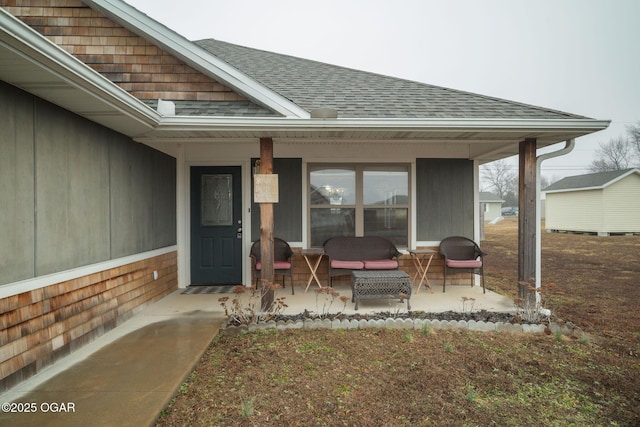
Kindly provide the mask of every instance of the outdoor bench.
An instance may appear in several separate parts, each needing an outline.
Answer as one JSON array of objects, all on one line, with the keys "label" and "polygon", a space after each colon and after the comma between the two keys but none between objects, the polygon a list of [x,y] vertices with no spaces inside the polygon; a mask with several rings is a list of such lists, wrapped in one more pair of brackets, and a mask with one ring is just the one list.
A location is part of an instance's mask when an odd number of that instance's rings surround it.
[{"label": "outdoor bench", "polygon": [[329,282],[331,287],[333,277],[351,275],[353,271],[369,270],[373,271],[392,270],[398,270],[399,265],[398,258],[401,254],[390,240],[385,238],[376,236],[354,237],[339,236],[328,239],[323,245],[324,253],[328,258],[329,264],[328,270],[329,276]]}]

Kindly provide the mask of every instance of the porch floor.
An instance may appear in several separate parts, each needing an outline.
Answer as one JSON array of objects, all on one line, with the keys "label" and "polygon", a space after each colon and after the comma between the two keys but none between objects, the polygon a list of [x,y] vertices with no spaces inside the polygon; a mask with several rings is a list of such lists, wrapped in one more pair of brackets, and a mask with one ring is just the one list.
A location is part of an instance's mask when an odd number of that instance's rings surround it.
[{"label": "porch floor", "polygon": [[[182,294],[183,289],[179,289],[157,302],[146,307],[122,324],[6,392],[0,396],[2,402],[36,402],[37,411],[33,413],[12,413],[0,412],[0,425],[25,426],[41,425],[54,426],[119,425],[151,425],[198,361],[226,319],[218,299],[225,294]],[[481,287],[459,286],[447,286],[447,293],[442,293],[442,286],[435,285],[432,294],[423,287],[419,293],[411,296],[411,306],[414,311],[480,310],[511,311],[514,305],[509,299],[489,291],[483,295]],[[290,287],[276,291],[276,297],[284,297],[287,306],[284,314],[297,314],[306,310],[323,313],[355,313],[349,286],[337,286],[336,291],[349,298],[346,306],[337,298],[330,307],[325,306],[324,295],[319,295],[310,287],[307,293],[299,285],[292,297]],[[361,300],[358,313],[389,311],[406,312],[406,301],[383,300]],[[45,412],[51,403],[64,403],[68,412]],[[462,297],[475,299],[465,302],[463,307]]]},{"label": "porch floor", "polygon": [[[413,286],[410,301],[412,311],[436,312],[453,311],[478,311],[484,309],[489,311],[510,312],[515,309],[513,300],[488,290],[483,294],[481,286],[448,285],[444,294],[442,290],[442,285],[433,284],[433,292],[422,286],[419,293],[415,293],[417,286]],[[295,286],[295,295],[291,295],[291,290],[288,284],[286,288],[276,290],[276,297],[284,297],[285,303],[289,306],[284,309],[283,314],[298,314],[306,310],[319,314],[336,313],[341,312],[345,314],[385,312],[402,313],[407,311],[407,303],[394,299],[365,299],[360,301],[359,310],[355,311],[355,305],[351,300],[351,289],[349,285],[338,285],[333,288],[342,296],[348,296],[349,300],[344,304],[338,297],[328,306],[330,299],[325,294],[316,292],[318,286],[310,286],[306,294],[303,287]],[[468,298],[464,302],[463,298]]]}]

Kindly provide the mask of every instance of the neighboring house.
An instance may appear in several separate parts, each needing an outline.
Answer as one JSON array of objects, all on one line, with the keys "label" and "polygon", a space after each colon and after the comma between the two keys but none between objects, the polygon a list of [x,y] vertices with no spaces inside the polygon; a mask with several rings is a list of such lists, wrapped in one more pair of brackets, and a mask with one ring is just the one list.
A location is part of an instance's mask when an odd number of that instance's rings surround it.
[{"label": "neighboring house", "polygon": [[480,192],[479,195],[481,210],[483,213],[484,221],[492,221],[502,216],[501,211],[502,205],[504,201],[494,194],[490,192]]},{"label": "neighboring house", "polygon": [[618,171],[595,173],[564,178],[544,189],[546,196],[546,231],[566,231],[596,233],[604,236],[612,234],[640,233],[640,169],[627,169]]},{"label": "neighboring house", "polygon": [[389,237],[401,248],[434,247],[449,234],[479,238],[479,168],[480,164],[582,136],[608,127],[608,122],[543,108],[252,49],[214,40],[191,42],[119,0],[88,0],[0,1],[0,285],[0,390],[14,385],[126,319],[143,306],[189,284],[250,283],[249,248],[259,236],[259,207],[252,203],[252,173],[263,140],[273,142],[275,173],[279,174],[279,202],[275,207],[275,235],[287,239],[296,250],[320,245],[327,236],[377,234]]}]

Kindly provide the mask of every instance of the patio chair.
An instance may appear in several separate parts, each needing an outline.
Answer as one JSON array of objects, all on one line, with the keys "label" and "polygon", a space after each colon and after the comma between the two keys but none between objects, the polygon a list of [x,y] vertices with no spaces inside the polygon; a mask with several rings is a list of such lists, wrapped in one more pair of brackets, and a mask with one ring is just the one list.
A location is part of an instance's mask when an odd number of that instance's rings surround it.
[{"label": "patio chair", "polygon": [[[274,238],[274,257],[274,275],[282,275],[282,286],[285,287],[285,276],[290,277],[292,294],[294,294],[294,290],[292,274],[292,260],[295,255],[290,246],[286,241],[279,238]],[[261,271],[261,249],[260,240],[253,243],[250,252],[250,256],[254,261],[254,266],[256,273]],[[254,277],[257,279],[257,273]]]},{"label": "patio chair", "polygon": [[445,292],[447,273],[469,272],[481,275],[483,293],[485,293],[484,264],[483,257],[486,255],[474,241],[465,237],[457,236],[452,236],[442,240],[439,247],[439,252],[444,258],[444,271],[443,292]]}]

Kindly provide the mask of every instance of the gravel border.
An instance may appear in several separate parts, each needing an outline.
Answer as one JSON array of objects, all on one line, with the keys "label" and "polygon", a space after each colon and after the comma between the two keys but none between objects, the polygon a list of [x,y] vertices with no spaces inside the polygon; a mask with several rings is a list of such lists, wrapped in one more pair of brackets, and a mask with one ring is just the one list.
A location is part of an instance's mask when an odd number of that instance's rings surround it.
[{"label": "gravel border", "polygon": [[283,330],[292,329],[356,329],[377,328],[417,330],[428,329],[465,329],[473,331],[490,332],[533,333],[549,333],[553,334],[560,333],[564,335],[575,335],[576,329],[568,325],[560,325],[556,323],[546,324],[519,324],[500,322],[489,322],[470,320],[454,320],[385,318],[387,319],[333,319],[307,319],[303,320],[271,321],[236,326],[232,325],[220,329],[220,333],[245,333],[271,329]]}]

